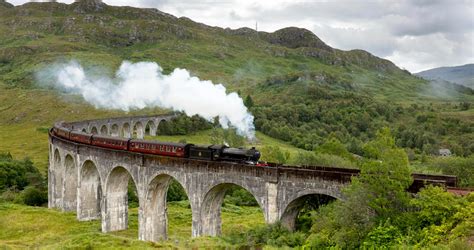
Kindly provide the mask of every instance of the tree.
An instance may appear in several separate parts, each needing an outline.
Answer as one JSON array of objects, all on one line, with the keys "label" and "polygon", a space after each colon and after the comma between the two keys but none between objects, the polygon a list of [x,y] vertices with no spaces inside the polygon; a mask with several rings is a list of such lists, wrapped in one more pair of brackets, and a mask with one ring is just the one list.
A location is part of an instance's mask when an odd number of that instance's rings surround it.
[{"label": "tree", "polygon": [[252,108],[254,105],[253,99],[252,99],[250,95],[247,95],[245,99],[244,104],[248,109]]},{"label": "tree", "polygon": [[[412,182],[407,156],[404,150],[396,147],[394,139],[391,135],[389,128],[384,128],[377,133],[376,139],[364,145],[364,152],[367,157],[360,166],[361,171],[358,177],[354,177],[351,184],[343,192],[346,199],[342,201],[335,201],[329,208],[321,210],[315,218],[312,229],[312,234],[307,243],[312,247],[322,247],[321,239],[325,239],[323,244],[330,244],[323,247],[336,246],[349,249],[358,248],[363,241],[376,226],[389,221],[397,220],[398,216],[405,211],[409,206],[410,197],[406,191]],[[382,239],[388,239],[379,235],[384,232],[380,230],[372,234],[372,241],[378,241]],[[391,228],[389,232],[398,232]]]},{"label": "tree", "polygon": [[340,156],[341,157],[349,159],[353,159],[351,154],[346,148],[337,138],[333,137],[327,140],[315,150],[318,153],[322,153]]},{"label": "tree", "polygon": [[290,157],[290,152],[281,149],[277,146],[266,146],[261,149],[262,156],[265,161],[273,162],[283,164],[287,163]]},{"label": "tree", "polygon": [[394,139],[391,135],[389,128],[384,128],[378,132],[376,140],[368,143],[365,148],[373,158],[373,159],[364,162],[361,167],[361,171],[360,175],[357,179],[363,183],[368,195],[368,204],[376,213],[376,215],[382,218],[387,218],[401,211],[407,203],[409,197],[406,191],[413,181],[410,173],[408,158],[404,150],[396,147]]},{"label": "tree", "polygon": [[0,154],[0,190],[4,190],[10,188],[16,188],[20,190],[31,184],[36,184],[41,185],[43,179],[41,175],[37,169],[29,159],[19,160],[14,160],[10,154],[6,153],[7,154]]}]

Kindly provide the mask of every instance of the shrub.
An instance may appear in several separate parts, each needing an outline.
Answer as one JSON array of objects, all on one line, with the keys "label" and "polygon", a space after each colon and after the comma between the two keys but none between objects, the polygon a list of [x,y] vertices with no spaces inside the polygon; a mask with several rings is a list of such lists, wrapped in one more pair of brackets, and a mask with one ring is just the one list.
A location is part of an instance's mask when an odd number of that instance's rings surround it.
[{"label": "shrub", "polygon": [[474,187],[474,155],[466,158],[460,157],[437,157],[432,159],[428,164],[432,169],[439,170],[444,174],[456,175],[459,179],[458,185],[464,187]]},{"label": "shrub", "polygon": [[0,197],[0,201],[5,202],[14,202],[16,198],[19,194],[20,193],[17,189],[13,188],[10,188],[8,189],[2,193]]},{"label": "shrub", "polygon": [[241,187],[235,186],[236,187],[232,187],[229,191],[227,191],[225,199],[225,203],[229,203],[238,206],[257,206],[258,204],[253,195]]},{"label": "shrub", "polygon": [[266,146],[260,149],[262,156],[263,160],[270,162],[278,163],[283,164],[287,163],[291,155],[290,152],[281,149],[277,146]]},{"label": "shrub", "polygon": [[395,244],[395,240],[399,238],[401,233],[399,229],[391,224],[389,219],[384,223],[380,224],[369,232],[366,239],[363,244],[364,247],[368,249],[383,248],[388,248]]},{"label": "shrub", "polygon": [[28,185],[37,187],[41,189],[45,189],[45,185],[44,180],[42,176],[38,170],[34,167],[32,162],[27,158],[23,160],[14,160],[12,156],[8,153],[0,153],[0,191],[9,189],[22,190]]},{"label": "shrub", "polygon": [[357,165],[355,161],[344,158],[340,156],[323,153],[305,152],[299,152],[294,163],[298,165],[305,165],[328,166],[339,167],[352,168],[357,168]]},{"label": "shrub", "polygon": [[167,193],[167,201],[180,201],[187,200],[188,198],[184,189],[176,180],[172,180],[169,186]]},{"label": "shrub", "polygon": [[40,206],[47,202],[47,193],[38,189],[38,188],[30,186],[28,186],[21,192],[20,196],[23,203],[27,205],[34,206]]}]

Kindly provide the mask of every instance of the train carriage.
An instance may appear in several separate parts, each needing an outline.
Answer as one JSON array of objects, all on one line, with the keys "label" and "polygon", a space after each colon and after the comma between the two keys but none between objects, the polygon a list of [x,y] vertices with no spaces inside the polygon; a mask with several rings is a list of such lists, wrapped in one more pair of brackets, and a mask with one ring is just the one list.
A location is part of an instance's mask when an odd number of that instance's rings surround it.
[{"label": "train carriage", "polygon": [[130,140],[130,145],[129,150],[135,152],[145,153],[150,154],[155,154],[168,156],[181,157],[187,157],[186,153],[188,145],[187,144],[166,142],[150,141],[134,139],[135,140]]},{"label": "train carriage", "polygon": [[53,128],[53,132],[57,135],[62,138],[67,139],[69,140],[70,138],[69,139],[70,134],[70,130],[66,128],[58,126],[56,126]]},{"label": "train carriage", "polygon": [[91,144],[92,138],[92,134],[88,134],[86,133],[75,131],[71,131],[70,134],[70,140],[81,143],[87,144]]},{"label": "train carriage", "polygon": [[104,147],[114,149],[124,150],[128,150],[128,145],[129,139],[118,138],[106,137],[108,136],[93,135],[92,138],[91,145]]}]

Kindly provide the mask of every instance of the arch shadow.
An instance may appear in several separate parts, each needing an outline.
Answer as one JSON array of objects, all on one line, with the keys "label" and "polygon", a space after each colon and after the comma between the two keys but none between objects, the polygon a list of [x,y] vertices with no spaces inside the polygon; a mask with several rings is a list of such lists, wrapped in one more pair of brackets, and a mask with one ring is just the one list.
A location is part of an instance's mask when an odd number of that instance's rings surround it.
[{"label": "arch shadow", "polygon": [[156,135],[156,127],[155,123],[151,120],[147,122],[145,126],[145,130],[144,133],[145,135],[154,136]]},{"label": "arch shadow", "polygon": [[156,129],[156,135],[169,135],[170,133],[171,127],[170,129],[170,124],[167,120],[163,119],[161,119],[158,123]]},{"label": "arch shadow", "polygon": [[102,125],[100,129],[100,135],[108,135],[108,129],[106,125]]},{"label": "arch shadow", "polygon": [[207,191],[201,204],[199,216],[200,223],[199,224],[199,235],[217,236],[222,233],[222,229],[221,208],[227,191],[236,186],[241,188],[245,190],[251,194],[257,202],[259,206],[263,213],[264,218],[265,216],[265,209],[264,205],[261,200],[258,199],[256,194],[254,194],[252,190],[244,186],[234,183],[221,183],[212,187]]},{"label": "arch shadow", "polygon": [[[319,193],[307,193],[296,198],[290,201],[283,211],[281,215],[280,220],[281,224],[289,230],[293,231],[297,229],[297,217],[301,214],[302,210],[314,210],[318,209],[321,205],[325,205],[339,198],[327,194]],[[307,225],[302,225],[302,227],[307,227]]]},{"label": "arch shadow", "polygon": [[144,128],[142,123],[138,121],[134,124],[132,132],[132,136],[133,138],[142,139],[144,138]]},{"label": "arch shadow", "polygon": [[94,135],[97,135],[98,134],[98,130],[97,127],[93,126],[91,129],[91,132],[90,133]]},{"label": "arch shadow", "polygon": [[58,208],[61,207],[62,197],[63,174],[62,160],[59,150],[59,149],[56,148],[54,151],[53,159],[53,181],[52,179],[53,187],[53,202],[54,206]]},{"label": "arch shadow", "polygon": [[118,137],[120,135],[119,126],[117,124],[113,124],[111,127],[111,136]]},{"label": "arch shadow", "polygon": [[141,239],[155,242],[160,240],[167,239],[168,233],[168,224],[167,201],[167,195],[170,185],[173,180],[177,182],[183,189],[189,200],[188,192],[179,180],[171,175],[164,173],[160,173],[153,178],[151,182],[147,185],[147,189],[145,199],[143,206],[142,222],[140,236]]},{"label": "arch shadow", "polygon": [[124,123],[122,126],[122,128],[120,132],[120,137],[129,138],[131,137],[130,124],[128,123]]}]

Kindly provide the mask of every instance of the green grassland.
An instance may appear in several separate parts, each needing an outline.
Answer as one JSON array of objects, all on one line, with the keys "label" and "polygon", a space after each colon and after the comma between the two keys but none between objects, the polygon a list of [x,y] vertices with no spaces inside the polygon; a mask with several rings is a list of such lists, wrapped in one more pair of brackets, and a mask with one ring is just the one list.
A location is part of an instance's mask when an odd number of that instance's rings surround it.
[{"label": "green grassland", "polygon": [[[107,234],[101,233],[100,221],[78,222],[74,213],[64,213],[56,210],[5,203],[0,203],[0,247],[17,249],[32,248],[50,249],[67,248],[91,248],[122,249],[131,247],[143,249],[154,248],[178,248],[187,249],[197,247],[230,247],[229,243],[222,238],[201,237],[191,239],[191,211],[186,201],[168,203],[169,239],[158,243],[138,241],[138,211],[136,207],[129,210],[129,229]],[[238,207],[230,205],[225,205],[222,210],[223,236],[241,232],[252,228],[264,225],[264,219],[262,211],[255,207]]]}]

